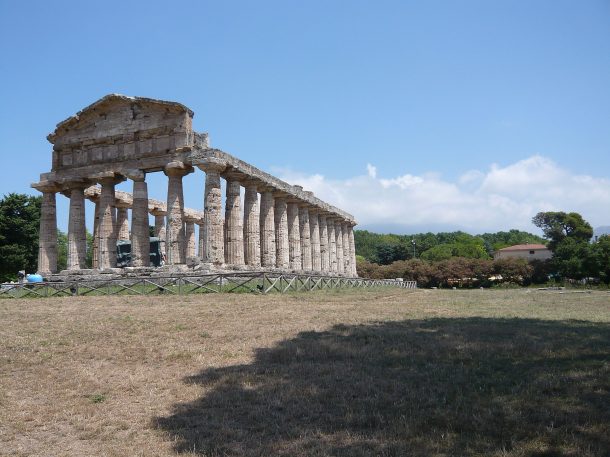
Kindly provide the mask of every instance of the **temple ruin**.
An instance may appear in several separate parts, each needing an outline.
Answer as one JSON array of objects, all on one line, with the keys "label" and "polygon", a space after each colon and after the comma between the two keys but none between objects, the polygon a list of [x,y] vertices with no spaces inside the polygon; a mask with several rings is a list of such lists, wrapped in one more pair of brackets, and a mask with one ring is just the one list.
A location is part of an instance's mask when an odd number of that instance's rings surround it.
[{"label": "temple ruin", "polygon": [[[179,269],[198,264],[212,270],[266,270],[357,277],[353,228],[357,224],[352,215],[322,201],[299,186],[293,186],[244,162],[225,152],[209,147],[207,134],[194,132],[192,128],[193,111],[180,103],[112,94],[104,97],[59,124],[47,138],[53,145],[52,171],[40,175],[40,181],[31,185],[42,193],[38,267],[40,273],[47,275],[57,272],[57,239],[56,194],[60,193],[70,199],[68,233],[68,272],[85,271],[86,249],[85,198],[95,202],[93,265],[95,271],[112,271],[116,266],[116,244],[119,239],[131,239],[132,270],[149,268],[149,214],[155,217],[155,235],[164,242],[167,267]],[[182,178],[198,169],[205,173],[203,211],[184,208]],[[166,202],[149,199],[146,174],[162,171],[168,178]],[[115,185],[128,179],[133,182],[133,193],[115,191]],[[227,181],[223,215],[221,179]],[[199,239],[195,240],[195,225],[199,225]],[[242,202],[242,186],[245,190]]]}]

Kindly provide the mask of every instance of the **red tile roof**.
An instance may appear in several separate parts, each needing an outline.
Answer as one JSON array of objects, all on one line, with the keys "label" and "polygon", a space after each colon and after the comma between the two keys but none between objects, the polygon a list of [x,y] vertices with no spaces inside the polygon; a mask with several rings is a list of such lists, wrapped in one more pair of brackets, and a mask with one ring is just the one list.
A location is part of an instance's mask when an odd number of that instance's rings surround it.
[{"label": "red tile roof", "polygon": [[499,251],[511,251],[532,250],[542,250],[542,249],[546,250],[548,249],[545,245],[541,244],[520,244],[499,249]]}]

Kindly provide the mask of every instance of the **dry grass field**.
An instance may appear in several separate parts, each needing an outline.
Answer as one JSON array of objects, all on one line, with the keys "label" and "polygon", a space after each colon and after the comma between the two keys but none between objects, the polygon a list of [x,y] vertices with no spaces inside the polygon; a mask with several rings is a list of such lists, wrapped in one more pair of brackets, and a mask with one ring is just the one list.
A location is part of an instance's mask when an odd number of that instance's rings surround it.
[{"label": "dry grass field", "polygon": [[7,456],[328,456],[610,456],[610,296],[609,292],[575,293],[530,290],[416,291],[386,289],[262,296],[244,295],[212,295],[173,297],[93,297],[0,301],[0,454]]}]

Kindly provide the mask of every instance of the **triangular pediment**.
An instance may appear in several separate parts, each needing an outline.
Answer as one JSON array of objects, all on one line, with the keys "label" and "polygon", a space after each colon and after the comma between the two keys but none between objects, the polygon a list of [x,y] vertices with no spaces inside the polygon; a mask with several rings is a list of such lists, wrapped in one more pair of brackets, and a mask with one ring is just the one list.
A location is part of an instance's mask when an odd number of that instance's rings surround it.
[{"label": "triangular pediment", "polygon": [[141,97],[134,97],[117,94],[109,94],[84,108],[74,115],[59,123],[54,132],[47,137],[49,141],[57,146],[87,141],[92,141],[111,136],[136,134],[136,132],[154,129],[165,129],[169,131],[183,131],[192,129],[191,121],[194,112],[180,103]]}]

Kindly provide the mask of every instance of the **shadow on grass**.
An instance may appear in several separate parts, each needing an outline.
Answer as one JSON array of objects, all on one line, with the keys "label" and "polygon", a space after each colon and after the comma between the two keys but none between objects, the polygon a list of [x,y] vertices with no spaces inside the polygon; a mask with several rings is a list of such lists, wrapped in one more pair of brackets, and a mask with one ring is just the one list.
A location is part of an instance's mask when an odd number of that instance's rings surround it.
[{"label": "shadow on grass", "polygon": [[342,456],[399,455],[606,456],[610,447],[610,324],[571,321],[551,321],[469,318],[414,320],[354,326],[338,325],[326,332],[304,332],[271,348],[258,349],[253,364],[206,370],[186,381],[204,386],[205,394],[195,402],[175,405],[174,414],[154,420],[157,427],[170,433],[178,453],[190,451],[204,455],[333,455]]}]

